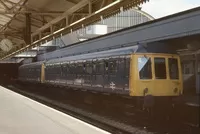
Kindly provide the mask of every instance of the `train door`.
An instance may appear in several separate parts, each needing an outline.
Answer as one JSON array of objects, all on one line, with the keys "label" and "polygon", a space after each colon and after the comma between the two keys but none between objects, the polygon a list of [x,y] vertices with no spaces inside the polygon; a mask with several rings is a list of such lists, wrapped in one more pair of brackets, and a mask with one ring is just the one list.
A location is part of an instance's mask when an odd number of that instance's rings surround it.
[{"label": "train door", "polygon": [[168,69],[168,80],[169,86],[168,84],[169,88],[168,86],[169,89],[168,89],[172,95],[173,96],[177,96],[183,93],[183,84],[182,71],[181,64],[179,56],[177,56],[171,55],[173,56],[169,56],[166,58],[168,62],[167,71]]},{"label": "train door", "polygon": [[171,81],[168,76],[169,72],[168,67],[168,59],[164,56],[157,55],[152,57],[152,66],[153,82],[154,83],[153,90],[153,94],[151,95],[156,96],[170,96],[174,93],[172,92],[174,91],[170,90],[171,86]]},{"label": "train door", "polygon": [[131,56],[130,73],[130,95],[133,96],[145,96],[147,93],[148,91],[148,94],[152,94],[152,92],[154,88],[154,84],[152,80],[153,80],[152,69],[152,57],[145,55],[139,55],[135,54]]}]

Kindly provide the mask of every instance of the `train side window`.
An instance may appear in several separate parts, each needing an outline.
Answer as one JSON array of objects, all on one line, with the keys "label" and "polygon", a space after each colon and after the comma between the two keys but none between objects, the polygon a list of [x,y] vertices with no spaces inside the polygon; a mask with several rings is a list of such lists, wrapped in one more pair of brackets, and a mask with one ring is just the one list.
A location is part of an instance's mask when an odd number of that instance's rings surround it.
[{"label": "train side window", "polygon": [[77,68],[77,63],[72,63],[71,66],[72,64],[71,68],[72,72],[71,70],[71,74],[77,74],[76,70]]},{"label": "train side window", "polygon": [[93,70],[92,73],[95,74],[96,74],[96,61],[94,61],[92,62],[93,66]]},{"label": "train side window", "polygon": [[170,79],[179,79],[179,75],[178,64],[178,60],[174,58],[170,58],[168,59],[169,63],[169,74],[170,72],[169,76],[170,74]]},{"label": "train side window", "polygon": [[77,63],[77,66],[75,70],[76,72],[76,74],[83,74],[83,67],[84,69],[83,63],[79,62],[81,63]]},{"label": "train side window", "polygon": [[54,70],[54,74],[57,74],[58,72],[58,70],[57,65],[55,65],[53,66]]},{"label": "train side window", "polygon": [[138,60],[138,67],[139,75],[140,79],[152,79],[152,73],[151,62],[151,58],[147,57],[139,57]]},{"label": "train side window", "polygon": [[109,73],[112,74],[116,74],[117,72],[117,64],[116,60],[113,60],[109,61]]},{"label": "train side window", "polygon": [[58,73],[57,69],[57,65],[55,64],[53,65],[54,71],[54,75]]},{"label": "train side window", "polygon": [[88,62],[86,65],[86,74],[92,74],[92,67],[93,67],[91,62]]},{"label": "train side window", "polygon": [[125,61],[125,71],[126,73],[125,72],[126,77],[129,77],[130,69],[130,58],[126,58]]},{"label": "train side window", "polygon": [[165,58],[154,58],[155,70],[155,78],[158,79],[166,79],[166,67]]},{"label": "train side window", "polygon": [[63,69],[64,71],[65,77],[69,72],[69,65],[67,64],[65,64]]},{"label": "train side window", "polygon": [[68,66],[68,74],[72,74],[72,70],[71,67],[72,69],[72,64],[69,63]]},{"label": "train side window", "polygon": [[118,72],[117,70],[119,76],[120,74],[120,77],[126,77],[126,69],[125,71],[126,67],[125,59],[120,58],[122,59],[120,59],[119,57],[118,62]]},{"label": "train side window", "polygon": [[83,74],[86,74],[86,63],[83,63]]},{"label": "train side window", "polygon": [[99,61],[97,62],[96,63],[96,74],[103,74],[104,72],[104,62],[103,61]]},{"label": "train side window", "polygon": [[70,63],[70,68],[69,73],[72,74],[76,74],[76,70],[75,72],[76,68],[76,64],[74,63]]},{"label": "train side window", "polygon": [[109,73],[108,72],[108,61],[104,61],[105,70],[105,74]]}]

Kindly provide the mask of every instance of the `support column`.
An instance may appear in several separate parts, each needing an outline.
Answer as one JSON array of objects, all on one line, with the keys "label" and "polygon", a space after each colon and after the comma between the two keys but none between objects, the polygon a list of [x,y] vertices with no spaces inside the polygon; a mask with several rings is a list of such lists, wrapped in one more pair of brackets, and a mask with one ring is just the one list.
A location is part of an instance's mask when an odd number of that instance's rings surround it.
[{"label": "support column", "polygon": [[53,30],[53,25],[50,25],[50,32],[52,35],[54,31]]},{"label": "support column", "polygon": [[24,39],[26,43],[26,44],[30,45],[31,43],[31,14],[29,13],[27,13],[25,14],[26,18],[26,22],[25,35],[25,39]]},{"label": "support column", "polygon": [[91,0],[89,0],[89,15],[91,15],[92,11],[92,4]]},{"label": "support column", "polygon": [[199,69],[199,61],[198,54],[196,54],[195,57],[196,61],[195,59],[195,69],[196,83],[196,93],[199,94],[200,94],[200,73],[198,67]]},{"label": "support column", "polygon": [[68,15],[67,17],[66,15],[66,28],[69,24]]}]

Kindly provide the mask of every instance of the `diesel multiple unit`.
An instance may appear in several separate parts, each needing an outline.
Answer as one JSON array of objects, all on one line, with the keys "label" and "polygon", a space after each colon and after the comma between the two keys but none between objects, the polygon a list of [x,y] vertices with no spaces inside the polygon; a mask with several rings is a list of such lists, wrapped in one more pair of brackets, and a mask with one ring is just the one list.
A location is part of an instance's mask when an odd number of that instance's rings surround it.
[{"label": "diesel multiple unit", "polygon": [[39,62],[23,65],[19,69],[19,80],[27,82],[48,84],[57,85],[89,90],[91,91],[117,94],[134,97],[149,98],[162,98],[160,97],[171,98],[176,97],[182,94],[183,89],[182,82],[182,74],[180,60],[179,56],[175,54],[157,53],[149,53],[145,51],[145,50],[138,46],[130,46],[132,47],[121,48],[99,52],[97,52],[79,55],[61,58],[47,61]]}]

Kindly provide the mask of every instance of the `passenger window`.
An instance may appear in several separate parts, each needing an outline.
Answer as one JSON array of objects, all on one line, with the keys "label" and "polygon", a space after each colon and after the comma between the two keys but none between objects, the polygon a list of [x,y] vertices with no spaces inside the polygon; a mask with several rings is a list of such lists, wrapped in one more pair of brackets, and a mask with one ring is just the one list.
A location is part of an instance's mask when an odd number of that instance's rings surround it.
[{"label": "passenger window", "polygon": [[74,68],[75,75],[76,74],[82,74],[83,72],[84,66],[83,68],[83,63],[78,63],[76,64],[76,68]]},{"label": "passenger window", "polygon": [[108,70],[108,61],[105,61],[104,65],[105,63],[105,72],[109,71]]},{"label": "passenger window", "polygon": [[92,63],[91,64],[90,62],[86,64],[86,73],[88,74],[92,74],[92,66],[93,68]]},{"label": "passenger window", "polygon": [[138,68],[140,79],[152,79],[152,73],[151,62],[151,58],[147,57],[141,57],[139,58],[138,59]]},{"label": "passenger window", "polygon": [[83,63],[83,70],[85,74],[86,71],[86,63]]},{"label": "passenger window", "polygon": [[125,59],[118,59],[118,68],[117,72],[119,76],[120,74],[120,77],[125,77],[126,76],[126,72],[125,68],[126,70],[125,66],[126,68]]},{"label": "passenger window", "polygon": [[126,58],[125,61],[125,70],[126,74],[125,72],[127,78],[128,76],[129,78],[130,68],[130,58]]},{"label": "passenger window", "polygon": [[67,73],[72,74],[73,74],[73,70],[74,66],[71,62],[69,65],[69,72]]},{"label": "passenger window", "polygon": [[66,75],[68,73],[68,69],[69,69],[67,64],[64,64],[63,69],[63,73]]},{"label": "passenger window", "polygon": [[96,63],[96,74],[103,74],[104,72],[104,62],[102,61],[100,61]]},{"label": "passenger window", "polygon": [[93,62],[93,69],[92,73],[95,74],[96,74],[96,62]]},{"label": "passenger window", "polygon": [[165,58],[154,58],[155,68],[155,75],[156,79],[166,79],[166,67]]},{"label": "passenger window", "polygon": [[179,75],[178,64],[178,60],[174,58],[169,58],[169,67],[170,79],[179,79]]},{"label": "passenger window", "polygon": [[117,72],[117,64],[116,60],[111,60],[113,61],[109,61],[109,73],[112,74],[116,74]]}]

